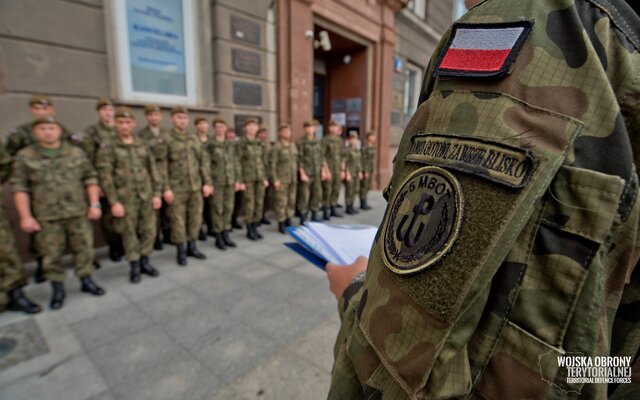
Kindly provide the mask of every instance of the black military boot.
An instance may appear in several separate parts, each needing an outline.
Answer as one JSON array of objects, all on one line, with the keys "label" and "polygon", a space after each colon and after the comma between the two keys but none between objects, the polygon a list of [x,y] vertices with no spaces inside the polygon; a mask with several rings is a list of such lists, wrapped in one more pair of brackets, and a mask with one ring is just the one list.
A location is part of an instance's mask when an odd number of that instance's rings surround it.
[{"label": "black military boot", "polygon": [[233,217],[235,218],[232,218],[232,228],[235,229],[241,229],[244,227],[238,222],[237,217]]},{"label": "black military boot", "polygon": [[247,234],[247,238],[250,240],[254,241],[258,240],[257,236],[255,234],[254,230],[253,223],[248,223],[246,224]]},{"label": "black military boot", "polygon": [[368,204],[366,199],[361,199],[360,202],[361,206],[359,207],[363,210],[370,210],[371,208]]},{"label": "black military boot", "polygon": [[101,296],[105,294],[105,291],[94,282],[90,276],[86,276],[88,277],[84,277],[80,278],[81,284],[81,291],[84,292],[89,293],[95,296]]},{"label": "black military boot", "polygon": [[162,250],[163,248],[163,243],[160,235],[157,235],[155,239],[154,244],[153,246],[154,250]]},{"label": "black military boot", "polygon": [[64,286],[62,282],[51,282],[52,287],[53,291],[50,303],[50,309],[55,310],[59,309],[64,305],[65,295]]},{"label": "black military boot", "polygon": [[122,259],[123,254],[120,251],[118,244],[116,240],[113,240],[108,243],[109,248],[108,252],[110,260],[114,262],[120,262]]},{"label": "black military boot", "polygon": [[131,261],[130,264],[130,282],[136,284],[134,283],[139,283],[141,279],[141,273],[140,262],[138,261]]},{"label": "black military boot", "polygon": [[230,231],[223,231],[222,234],[223,240],[226,246],[234,248],[238,246],[237,245],[230,237],[230,232],[232,231],[228,230]]},{"label": "black military boot", "polygon": [[200,232],[199,230],[198,240],[201,241],[206,241],[207,239],[207,232],[206,228],[201,227]]},{"label": "black military boot", "polygon": [[356,211],[352,204],[347,204],[346,207],[346,214],[353,215],[358,214],[358,213],[357,209]]},{"label": "black military boot", "polygon": [[262,218],[257,225],[271,225],[271,222],[267,219],[265,215],[264,214]]},{"label": "black military boot", "polygon": [[101,265],[99,261],[98,260],[94,258],[93,263],[94,270],[95,269],[97,270],[101,269]]},{"label": "black military boot", "polygon": [[21,287],[18,287],[11,290],[7,294],[8,302],[6,306],[7,309],[13,311],[20,311],[24,312],[28,314],[34,314],[38,313],[42,310],[39,305],[32,302],[23,292]]},{"label": "black military boot", "polygon": [[290,218],[286,218],[285,222],[284,220],[285,227],[288,227],[292,226],[292,222]]},{"label": "black military boot", "polygon": [[203,260],[207,258],[205,254],[201,253],[197,248],[196,246],[196,242],[192,240],[187,242],[187,256]]},{"label": "black military boot", "polygon": [[45,274],[44,276],[43,266],[42,261],[43,263],[43,257],[37,257],[36,260],[37,263],[36,268],[34,275],[34,281],[37,283],[41,283],[46,281]]},{"label": "black military boot", "polygon": [[343,218],[343,215],[337,212],[336,207],[337,206],[331,206],[330,208],[331,212],[330,213],[331,217]]},{"label": "black military boot", "polygon": [[141,256],[140,263],[140,270],[142,274],[145,274],[152,277],[156,277],[160,275],[159,271],[154,267],[150,264],[148,256]]},{"label": "black military boot", "polygon": [[263,237],[259,231],[258,230],[258,224],[256,223],[253,224],[254,229],[254,233],[258,240],[259,239],[263,239]]},{"label": "black military boot", "polygon": [[286,234],[285,225],[285,223],[283,222],[278,222],[278,231],[283,234]]},{"label": "black military boot", "polygon": [[311,211],[311,221],[314,222],[320,222],[323,220],[318,216],[318,212],[316,211]]},{"label": "black military boot", "polygon": [[308,217],[309,212],[303,212],[305,213],[300,213],[300,225],[304,225]]},{"label": "black military boot", "polygon": [[323,220],[328,221],[330,220],[330,208],[328,207],[324,207],[323,210]]},{"label": "black military boot", "polygon": [[223,235],[222,233],[216,233],[215,236],[215,246],[219,249],[224,251],[225,249],[226,251],[226,244],[224,240]]},{"label": "black military boot", "polygon": [[177,262],[179,266],[186,266],[187,264],[187,254],[186,245],[185,243],[181,243],[177,245]]}]

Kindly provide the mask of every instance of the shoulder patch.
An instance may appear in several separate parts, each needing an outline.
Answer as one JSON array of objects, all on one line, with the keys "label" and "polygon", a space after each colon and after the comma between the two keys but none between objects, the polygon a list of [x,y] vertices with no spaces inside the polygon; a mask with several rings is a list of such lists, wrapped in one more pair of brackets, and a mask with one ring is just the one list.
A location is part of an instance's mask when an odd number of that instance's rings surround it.
[{"label": "shoulder patch", "polygon": [[525,186],[536,165],[534,157],[528,150],[476,137],[457,135],[443,135],[435,133],[421,133],[412,137],[412,144],[409,151],[405,157],[405,161],[445,167],[472,174],[514,188],[521,188]]},{"label": "shoulder patch", "polygon": [[429,166],[418,169],[408,176],[399,189],[390,204],[384,230],[383,260],[388,268],[397,274],[408,274],[418,272],[431,267],[448,254],[457,238],[462,225],[464,201],[461,185],[454,175],[440,167]]},{"label": "shoulder patch", "polygon": [[457,23],[453,25],[450,37],[438,59],[433,72],[434,76],[467,77],[502,77],[507,75],[517,56],[533,27],[533,21],[516,21],[518,22],[499,23],[467,24]]}]

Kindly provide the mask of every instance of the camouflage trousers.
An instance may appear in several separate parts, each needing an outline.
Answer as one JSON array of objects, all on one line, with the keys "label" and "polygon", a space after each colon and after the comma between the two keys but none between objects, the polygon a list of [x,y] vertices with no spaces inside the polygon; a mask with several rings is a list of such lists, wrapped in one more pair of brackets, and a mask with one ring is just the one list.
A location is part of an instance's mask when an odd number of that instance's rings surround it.
[{"label": "camouflage trousers", "polygon": [[153,208],[150,200],[132,199],[124,204],[125,210],[125,216],[122,218],[114,218],[116,232],[121,235],[125,252],[125,256],[128,261],[138,261],[141,256],[150,256],[153,250],[153,246],[156,234],[156,213]]},{"label": "camouflage trousers", "polygon": [[362,200],[366,200],[369,191],[371,187],[372,181],[372,174],[368,173],[366,178],[361,181],[360,186],[360,199]]},{"label": "camouflage trousers", "polygon": [[[0,296],[12,289],[26,285],[27,279],[23,266],[17,252],[14,235],[6,216],[4,208],[0,201]],[[0,299],[0,304],[3,302]]]},{"label": "camouflage trousers", "polygon": [[356,195],[359,193],[361,182],[357,177],[357,174],[352,174],[352,179],[345,183],[345,203],[348,205],[353,205]]},{"label": "camouflage trousers", "polygon": [[246,223],[257,223],[263,218],[263,212],[265,193],[265,188],[262,179],[258,181],[250,182],[245,183],[247,187],[243,194],[243,208],[244,218]]},{"label": "camouflage trousers", "polygon": [[322,182],[319,176],[309,176],[309,182],[298,182],[298,210],[302,213],[309,211],[319,211],[320,205],[322,198]]},{"label": "camouflage trousers", "polygon": [[79,278],[89,276],[93,271],[94,252],[93,247],[93,234],[91,226],[87,218],[83,215],[77,217],[53,221],[39,221],[41,230],[34,235],[38,252],[43,258],[42,264],[45,276],[50,282],[62,282],[65,278],[65,272],[62,262],[62,258],[68,246],[73,256],[76,274]]},{"label": "camouflage trousers", "polygon": [[277,222],[284,222],[288,218],[292,218],[295,213],[296,189],[296,182],[290,183],[282,183],[279,190],[274,190],[275,194],[275,209]]},{"label": "camouflage trousers", "polygon": [[231,230],[231,222],[234,205],[235,196],[234,185],[214,185],[215,189],[214,194],[209,200],[210,208],[210,217],[213,232],[218,233],[225,231]]},{"label": "camouflage trousers", "polygon": [[323,205],[326,207],[333,206],[337,205],[341,185],[340,174],[339,170],[335,171],[331,171],[332,176],[330,180],[325,181],[322,183],[323,187]]},{"label": "camouflage trousers", "polygon": [[174,192],[174,202],[168,206],[167,213],[170,222],[171,232],[171,241],[175,244],[179,244],[197,239],[202,223],[203,198],[201,191],[191,191],[187,192]]}]

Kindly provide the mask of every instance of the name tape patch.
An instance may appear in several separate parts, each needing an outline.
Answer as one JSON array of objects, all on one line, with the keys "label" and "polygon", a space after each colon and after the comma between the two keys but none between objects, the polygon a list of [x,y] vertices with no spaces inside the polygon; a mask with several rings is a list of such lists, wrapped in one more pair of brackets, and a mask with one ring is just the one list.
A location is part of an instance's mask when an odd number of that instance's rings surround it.
[{"label": "name tape patch", "polygon": [[465,137],[435,134],[418,134],[412,138],[412,145],[408,153],[405,157],[405,161],[434,165],[455,169],[462,172],[470,173],[513,188],[521,188],[525,186],[536,165],[535,161],[530,152],[524,149],[496,143],[473,137]]},{"label": "name tape patch", "polygon": [[471,77],[502,77],[508,74],[511,65],[515,62],[517,55],[532,29],[533,21],[518,21],[516,22],[489,24],[454,24],[449,40],[437,61],[434,71],[434,76]]},{"label": "name tape patch", "polygon": [[388,211],[388,219],[384,229],[383,259],[388,268],[397,274],[408,274],[421,271],[432,266],[444,257],[451,249],[458,236],[462,224],[463,214],[463,193],[460,183],[450,172],[438,167],[429,166],[419,168],[406,178],[390,204]]}]

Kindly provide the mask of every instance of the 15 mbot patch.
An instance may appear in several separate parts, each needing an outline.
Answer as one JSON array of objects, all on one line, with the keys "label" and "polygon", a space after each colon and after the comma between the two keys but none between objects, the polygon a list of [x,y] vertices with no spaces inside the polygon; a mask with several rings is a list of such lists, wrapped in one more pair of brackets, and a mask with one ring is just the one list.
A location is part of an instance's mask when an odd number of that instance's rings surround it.
[{"label": "15 mbot patch", "polygon": [[436,263],[449,252],[459,234],[463,217],[463,194],[461,186],[456,177],[446,170],[438,167],[429,166],[418,169],[408,176],[397,192],[388,209],[387,221],[385,225],[383,258],[388,268],[399,274],[408,274],[418,272],[430,267]]}]

